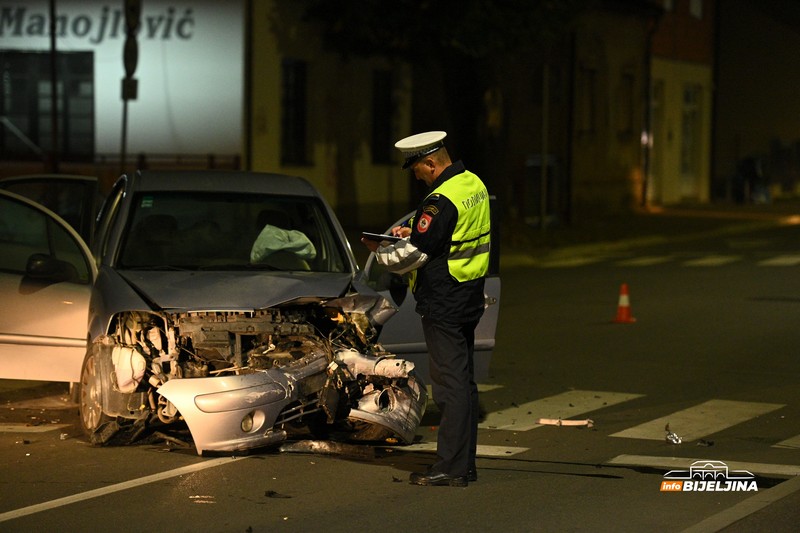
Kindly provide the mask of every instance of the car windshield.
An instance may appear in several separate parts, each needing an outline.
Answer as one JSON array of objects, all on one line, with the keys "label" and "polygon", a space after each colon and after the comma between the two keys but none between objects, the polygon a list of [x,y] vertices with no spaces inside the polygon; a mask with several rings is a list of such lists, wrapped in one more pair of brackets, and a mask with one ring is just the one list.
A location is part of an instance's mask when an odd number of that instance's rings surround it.
[{"label": "car windshield", "polygon": [[348,272],[345,256],[327,213],[316,198],[216,192],[176,192],[156,191],[138,194],[134,199],[124,239],[118,255],[118,267],[132,269],[261,270],[332,272]]}]

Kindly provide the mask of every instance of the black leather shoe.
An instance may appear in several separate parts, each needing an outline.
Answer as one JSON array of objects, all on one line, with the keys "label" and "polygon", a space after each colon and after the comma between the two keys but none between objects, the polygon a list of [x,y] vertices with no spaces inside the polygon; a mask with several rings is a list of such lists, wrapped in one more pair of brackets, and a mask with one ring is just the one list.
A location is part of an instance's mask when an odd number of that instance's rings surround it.
[{"label": "black leather shoe", "polygon": [[468,486],[468,481],[467,476],[455,476],[441,472],[433,471],[429,471],[424,473],[412,473],[409,479],[411,484],[430,486],[441,486],[464,487]]},{"label": "black leather shoe", "polygon": [[468,482],[476,482],[478,478],[477,470],[476,467],[472,467],[468,469],[467,478]]}]

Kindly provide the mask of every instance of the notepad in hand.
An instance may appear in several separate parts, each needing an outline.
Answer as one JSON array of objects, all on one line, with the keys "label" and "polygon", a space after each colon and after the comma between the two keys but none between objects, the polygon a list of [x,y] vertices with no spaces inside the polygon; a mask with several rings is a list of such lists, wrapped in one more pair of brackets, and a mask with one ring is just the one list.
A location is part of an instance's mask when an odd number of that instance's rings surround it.
[{"label": "notepad in hand", "polygon": [[362,236],[367,239],[379,242],[387,241],[392,242],[396,242],[402,239],[401,238],[393,235],[379,234],[367,232],[362,232]]}]

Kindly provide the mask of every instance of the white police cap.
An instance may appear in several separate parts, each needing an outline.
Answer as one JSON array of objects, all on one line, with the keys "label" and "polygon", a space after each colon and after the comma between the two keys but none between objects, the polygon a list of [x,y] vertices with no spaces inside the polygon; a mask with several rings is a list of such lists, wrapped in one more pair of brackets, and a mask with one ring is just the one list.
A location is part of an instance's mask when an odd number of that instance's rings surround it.
[{"label": "white police cap", "polygon": [[405,161],[402,167],[404,170],[408,168],[421,158],[435,152],[444,146],[443,141],[447,134],[443,131],[432,131],[409,136],[395,143],[395,147],[400,150],[405,158]]}]

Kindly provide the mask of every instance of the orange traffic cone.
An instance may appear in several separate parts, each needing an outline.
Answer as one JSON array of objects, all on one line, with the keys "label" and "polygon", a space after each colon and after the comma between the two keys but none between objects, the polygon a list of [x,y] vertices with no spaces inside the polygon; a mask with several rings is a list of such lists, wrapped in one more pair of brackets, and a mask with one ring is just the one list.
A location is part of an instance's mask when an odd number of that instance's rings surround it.
[{"label": "orange traffic cone", "polygon": [[616,317],[614,321],[616,323],[633,323],[637,320],[631,316],[629,295],[628,291],[628,287],[626,283],[621,284],[618,306]]}]

